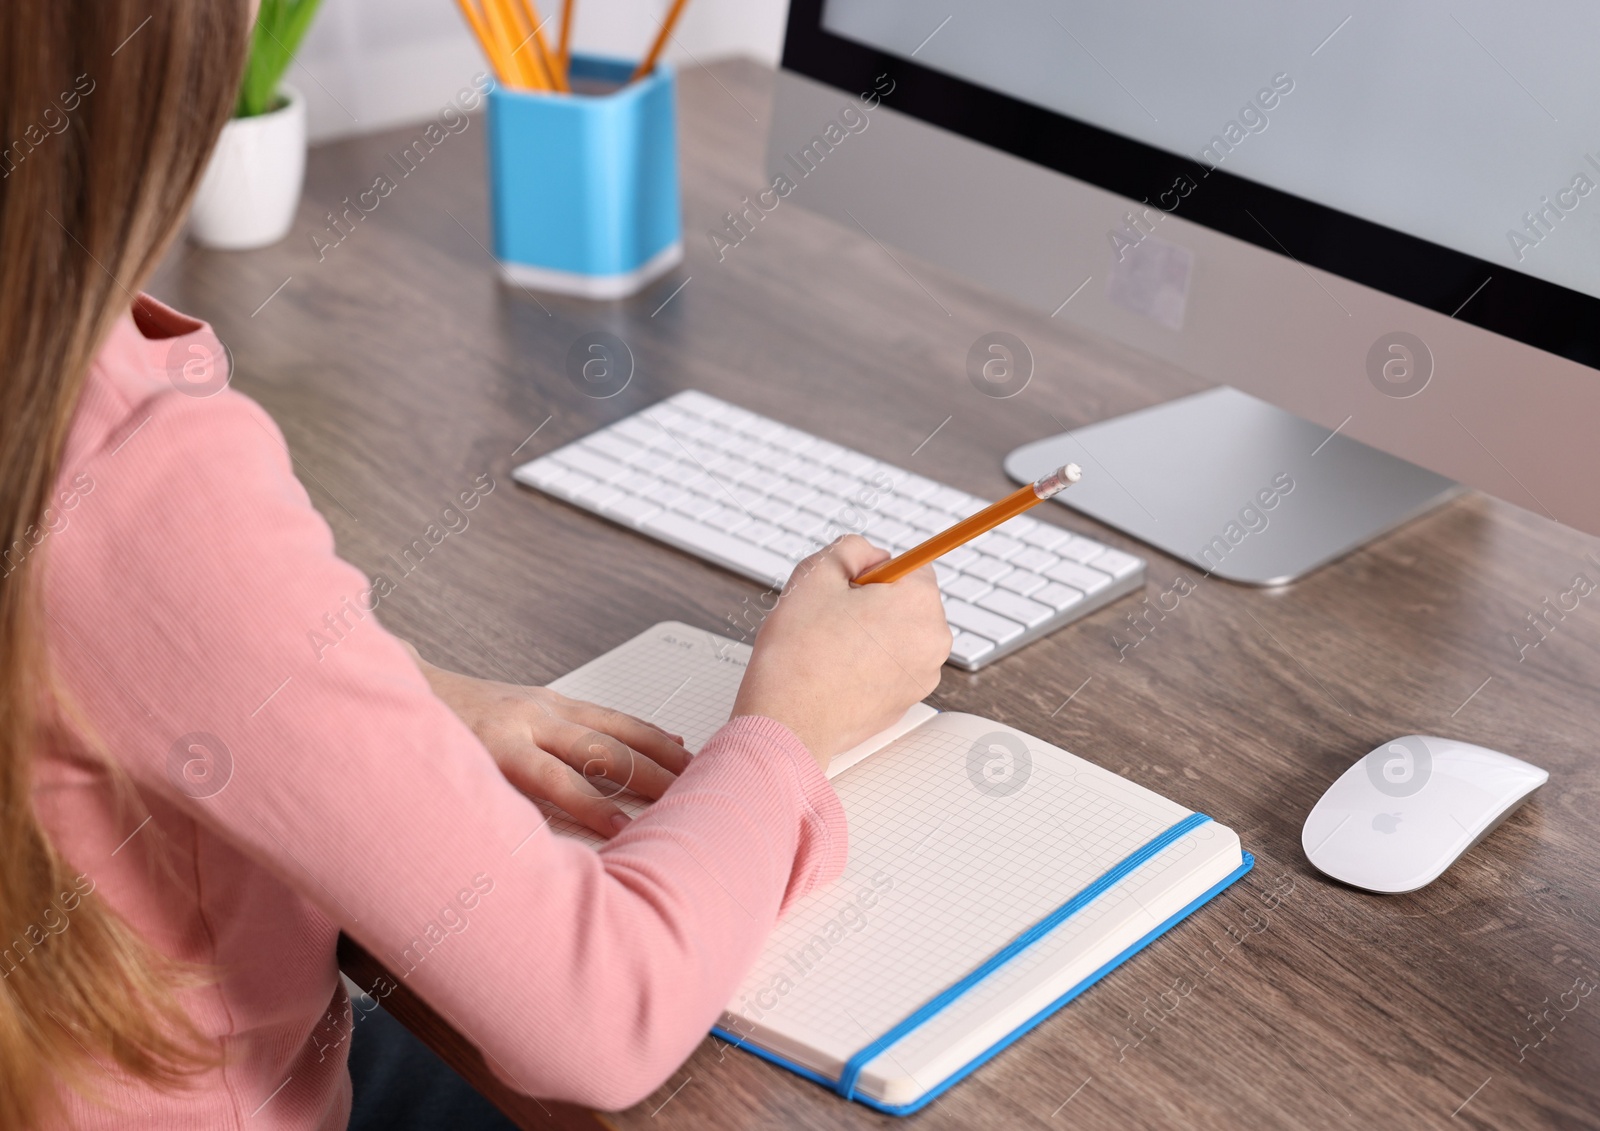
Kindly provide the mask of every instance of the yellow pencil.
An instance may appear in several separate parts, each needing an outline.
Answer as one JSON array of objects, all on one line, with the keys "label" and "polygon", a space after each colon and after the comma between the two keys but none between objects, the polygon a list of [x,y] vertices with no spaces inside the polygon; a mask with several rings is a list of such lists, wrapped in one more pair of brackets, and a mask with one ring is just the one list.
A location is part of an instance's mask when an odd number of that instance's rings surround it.
[{"label": "yellow pencil", "polygon": [[535,90],[555,90],[555,82],[546,73],[539,59],[538,47],[531,28],[522,23],[526,9],[519,10],[515,0],[487,0],[498,8],[502,26],[506,31],[506,51],[522,73],[523,83]]},{"label": "yellow pencil", "polygon": [[547,76],[552,89],[565,92],[570,90],[565,76],[557,66],[544,37],[536,3],[532,0],[518,0],[522,16],[526,22],[533,42],[533,48],[539,66]]},{"label": "yellow pencil", "polygon": [[688,0],[674,0],[653,44],[630,78],[630,82],[638,80],[653,70],[663,50],[675,24],[680,16]]},{"label": "yellow pencil", "polygon": [[570,87],[570,46],[575,0],[563,0],[562,24],[557,49],[557,60],[564,81],[568,82]]},{"label": "yellow pencil", "polygon": [[519,42],[523,37],[519,29],[516,16],[509,0],[484,0],[486,22],[503,57],[507,59],[518,86],[531,89],[547,89],[548,85],[542,77],[531,55],[521,50]]},{"label": "yellow pencil", "polygon": [[987,532],[1035,505],[1053,496],[1081,479],[1082,472],[1078,465],[1070,463],[966,518],[903,553],[868,570],[853,580],[856,585],[893,582]]},{"label": "yellow pencil", "polygon": [[509,86],[517,86],[517,78],[508,61],[501,56],[492,34],[486,25],[483,17],[477,10],[472,0],[457,0],[458,6],[473,32],[502,85]]}]

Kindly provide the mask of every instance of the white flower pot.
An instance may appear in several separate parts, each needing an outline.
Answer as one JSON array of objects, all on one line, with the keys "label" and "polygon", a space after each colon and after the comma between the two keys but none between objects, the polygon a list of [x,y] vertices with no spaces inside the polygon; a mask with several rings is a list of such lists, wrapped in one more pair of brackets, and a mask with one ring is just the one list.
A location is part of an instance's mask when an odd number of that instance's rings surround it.
[{"label": "white flower pot", "polygon": [[279,109],[257,116],[233,119],[225,125],[188,214],[190,237],[204,246],[232,250],[263,247],[279,241],[289,232],[301,194],[306,156],[306,116],[304,96],[286,83],[279,91],[288,101]]}]

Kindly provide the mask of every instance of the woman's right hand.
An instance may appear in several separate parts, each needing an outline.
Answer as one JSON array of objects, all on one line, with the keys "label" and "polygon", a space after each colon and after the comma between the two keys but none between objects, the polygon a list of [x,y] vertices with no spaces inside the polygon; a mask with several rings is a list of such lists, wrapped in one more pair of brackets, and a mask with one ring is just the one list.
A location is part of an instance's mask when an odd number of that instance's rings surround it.
[{"label": "woman's right hand", "polygon": [[895,722],[911,706],[936,689],[952,640],[931,566],[895,582],[852,587],[851,579],[891,556],[857,535],[848,535],[799,563],[759,631],[732,715],[760,715],[782,723],[797,735],[825,770],[832,758]]}]

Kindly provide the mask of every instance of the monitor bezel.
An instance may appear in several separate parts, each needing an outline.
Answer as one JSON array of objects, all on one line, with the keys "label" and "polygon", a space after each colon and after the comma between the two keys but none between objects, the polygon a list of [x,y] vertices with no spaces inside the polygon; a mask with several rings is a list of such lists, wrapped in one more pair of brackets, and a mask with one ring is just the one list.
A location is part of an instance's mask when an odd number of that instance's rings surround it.
[{"label": "monitor bezel", "polygon": [[1180,176],[1199,184],[1169,212],[1227,235],[1590,368],[1600,368],[1600,300],[1583,293],[1201,163],[831,33],[821,25],[825,0],[791,0],[782,61],[783,68],[849,93],[871,93],[881,75],[894,83],[883,104],[943,129],[1154,208]]}]

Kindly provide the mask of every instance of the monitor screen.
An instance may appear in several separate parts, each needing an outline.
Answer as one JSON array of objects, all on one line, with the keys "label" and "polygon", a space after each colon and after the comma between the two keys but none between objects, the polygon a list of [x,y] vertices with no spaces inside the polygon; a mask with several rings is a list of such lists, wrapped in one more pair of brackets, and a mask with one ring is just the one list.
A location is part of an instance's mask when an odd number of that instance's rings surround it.
[{"label": "monitor screen", "polygon": [[[1600,5],[1568,0],[1511,5],[1479,0],[1450,5],[1380,2],[1288,5],[1266,0],[1236,0],[1224,8],[1167,0],[1107,4],[1073,0],[956,0],[934,7],[908,0],[825,0],[820,19],[824,32],[1189,160],[1202,193],[1209,173],[1217,170],[1593,298],[1600,298],[1600,75],[1592,48],[1600,39]],[[1080,176],[1069,159],[1050,163]]]}]

